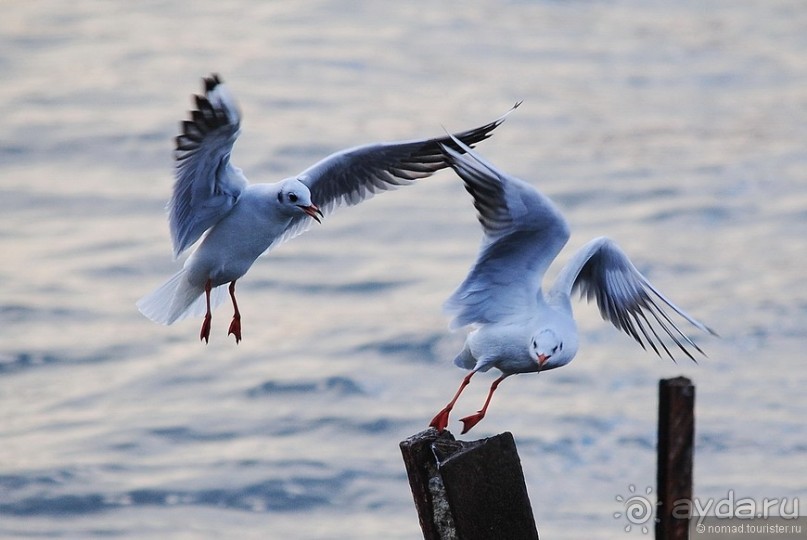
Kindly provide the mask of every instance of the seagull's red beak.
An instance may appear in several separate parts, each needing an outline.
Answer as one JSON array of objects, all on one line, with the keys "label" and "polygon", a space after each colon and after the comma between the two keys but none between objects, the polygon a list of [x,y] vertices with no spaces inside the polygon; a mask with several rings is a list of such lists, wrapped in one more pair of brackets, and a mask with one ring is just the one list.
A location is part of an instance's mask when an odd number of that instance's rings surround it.
[{"label": "seagull's red beak", "polygon": [[319,223],[321,223],[320,217],[324,217],[322,212],[317,206],[312,203],[311,205],[307,206],[299,206],[306,214],[315,220]]},{"label": "seagull's red beak", "polygon": [[550,357],[550,356],[543,354],[538,354],[538,363],[540,368],[543,368],[544,364],[547,362]]}]

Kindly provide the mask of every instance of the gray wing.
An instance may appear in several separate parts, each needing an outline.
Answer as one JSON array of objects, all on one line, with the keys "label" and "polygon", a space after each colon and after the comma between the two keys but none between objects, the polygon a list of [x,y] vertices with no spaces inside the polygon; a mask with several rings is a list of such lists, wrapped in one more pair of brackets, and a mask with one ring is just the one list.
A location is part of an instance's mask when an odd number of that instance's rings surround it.
[{"label": "gray wing", "polygon": [[[430,176],[436,172],[450,166],[440,147],[446,145],[453,146],[457,151],[464,152],[452,141],[452,137],[470,146],[487,139],[497,127],[503,123],[508,114],[519,106],[519,101],[504,115],[485,125],[459,133],[436,138],[397,142],[369,144],[341,151],[331,155],[305,170],[297,178],[310,188],[313,201],[325,215],[342,206],[353,206],[380,192],[411,184],[418,179]],[[305,215],[294,219],[283,236],[284,240],[302,232],[311,225],[312,220]]]},{"label": "gray wing", "polygon": [[500,171],[480,157],[460,141],[454,140],[455,145],[468,154],[463,155],[452,147],[445,146],[444,151],[450,165],[463,180],[467,191],[472,195],[484,236],[478,257],[462,283],[444,304],[445,311],[454,317],[450,327],[455,328],[474,323],[489,323],[512,317],[521,317],[535,309],[544,273],[568,240],[569,230],[567,222],[552,202],[530,185]]},{"label": "gray wing", "polygon": [[180,135],[176,138],[175,161],[175,181],[169,207],[169,221],[175,257],[189,247],[207,230],[214,225],[231,210],[247,183],[241,171],[229,163],[233,145],[239,135],[240,114],[235,103],[217,74],[203,79],[205,96],[195,95],[196,110],[191,110],[190,119],[182,122]]},{"label": "gray wing", "polygon": [[596,238],[581,248],[558,275],[553,291],[569,296],[576,290],[588,300],[596,299],[602,317],[632,337],[644,348],[648,345],[660,356],[660,346],[674,362],[675,359],[662,338],[666,334],[690,359],[695,360],[688,347],[704,354],[702,350],[678,327],[667,312],[667,308],[700,330],[716,336],[715,332],[677,306],[656,289],[634,266],[623,251],[609,238]]}]

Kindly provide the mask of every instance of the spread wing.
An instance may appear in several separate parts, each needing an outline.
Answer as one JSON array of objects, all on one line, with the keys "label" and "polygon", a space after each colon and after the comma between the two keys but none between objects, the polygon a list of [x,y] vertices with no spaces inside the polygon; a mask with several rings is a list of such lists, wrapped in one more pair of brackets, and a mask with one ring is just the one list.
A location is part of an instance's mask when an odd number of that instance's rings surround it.
[{"label": "spread wing", "polygon": [[634,266],[623,251],[609,238],[596,238],[581,248],[558,275],[553,290],[566,295],[578,291],[589,300],[595,299],[603,318],[632,337],[644,348],[648,345],[660,356],[659,346],[671,359],[676,360],[662,339],[666,334],[690,359],[695,360],[689,348],[705,354],[674,322],[668,310],[676,314],[700,330],[716,336],[715,332],[674,304],[652,285]]},{"label": "spread wing", "polygon": [[204,79],[204,95],[195,95],[196,109],[190,112],[190,119],[182,122],[180,135],[176,137],[175,162],[175,180],[172,196],[168,204],[170,228],[175,257],[196,242],[203,233],[215,224],[231,210],[247,183],[241,171],[229,162],[233,145],[239,135],[240,115],[236,104],[217,74]]},{"label": "spread wing", "polygon": [[[526,182],[502,172],[484,160],[460,141],[454,139],[454,148],[444,145],[444,152],[451,166],[463,180],[467,191],[471,194],[484,235],[478,256],[464,281],[449,298],[444,305],[446,312],[453,316],[451,327],[455,328],[474,323],[489,323],[512,317],[522,317],[524,313],[535,309],[544,273],[570,237],[568,224],[560,212],[551,201]],[[467,152],[462,155],[455,147]]]},{"label": "spread wing", "polygon": [[[442,146],[451,146],[459,152],[465,152],[451,139],[455,138],[469,147],[490,137],[494,129],[503,123],[507,115],[519,106],[519,102],[501,117],[482,126],[455,134],[436,138],[396,142],[370,144],[344,150],[331,155],[303,171],[297,178],[310,188],[313,201],[325,215],[341,206],[353,206],[371,197],[377,193],[410,184],[418,179],[430,176],[436,172],[449,166],[448,160],[441,150]],[[302,216],[294,219],[287,229],[284,239],[300,234],[310,226],[312,220]]]}]

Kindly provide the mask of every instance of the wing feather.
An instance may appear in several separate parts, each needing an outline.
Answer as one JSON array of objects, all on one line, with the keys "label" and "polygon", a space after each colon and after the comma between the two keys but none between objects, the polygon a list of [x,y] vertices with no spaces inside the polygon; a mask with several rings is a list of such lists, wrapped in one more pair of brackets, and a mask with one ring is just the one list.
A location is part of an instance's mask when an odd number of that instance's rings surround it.
[{"label": "wing feather", "polygon": [[[419,179],[425,178],[440,170],[448,167],[449,163],[442,150],[443,146],[453,147],[459,152],[464,152],[454,141],[458,141],[470,147],[490,137],[492,133],[521,102],[517,102],[507,113],[497,119],[482,126],[452,135],[435,138],[395,142],[369,144],[348,149],[335,153],[308,168],[298,175],[298,179],[309,187],[313,201],[325,215],[342,206],[353,206],[381,192],[410,184]],[[281,240],[287,240],[305,231],[312,223],[305,215],[292,220]]]},{"label": "wing feather", "polygon": [[540,292],[542,278],[548,267],[568,240],[569,230],[567,222],[551,201],[527,183],[501,172],[474,152],[461,141],[454,140],[456,149],[446,145],[443,150],[452,167],[464,182],[466,190],[471,194],[484,234],[480,251],[466,278],[444,304],[445,311],[453,317],[451,327],[456,328],[470,324],[486,324],[515,316],[535,306]]},{"label": "wing feather", "polygon": [[578,292],[589,301],[595,298],[602,317],[630,336],[644,348],[649,345],[657,355],[661,356],[660,349],[675,362],[675,357],[665,343],[668,339],[688,357],[695,361],[691,348],[703,355],[701,348],[675,323],[668,311],[676,314],[699,330],[715,335],[714,331],[688,314],[657,290],[634,266],[623,251],[610,239],[602,237],[590,242],[579,250],[559,274],[552,290],[553,294],[568,295]]},{"label": "wing feather", "polygon": [[197,109],[190,111],[190,119],[180,123],[181,133],[176,138],[175,157],[175,180],[172,197],[168,204],[170,229],[174,248],[174,256],[178,255],[198,240],[203,233],[215,224],[231,210],[247,183],[241,171],[230,163],[231,150],[240,132],[240,115],[237,106],[217,74],[203,79],[205,94],[193,96]]}]

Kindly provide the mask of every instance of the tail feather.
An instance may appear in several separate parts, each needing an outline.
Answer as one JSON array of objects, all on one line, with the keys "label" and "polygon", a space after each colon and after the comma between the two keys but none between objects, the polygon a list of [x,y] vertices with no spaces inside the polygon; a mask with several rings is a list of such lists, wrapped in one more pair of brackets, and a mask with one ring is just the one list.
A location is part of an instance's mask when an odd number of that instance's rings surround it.
[{"label": "tail feather", "polygon": [[[136,305],[141,313],[154,322],[165,325],[170,325],[189,316],[203,316],[206,311],[206,301],[204,297],[204,288],[192,285],[187,279],[186,270],[182,269],[154,291],[139,300]],[[218,287],[211,292],[211,309],[221,304],[225,297],[225,288]]]}]

